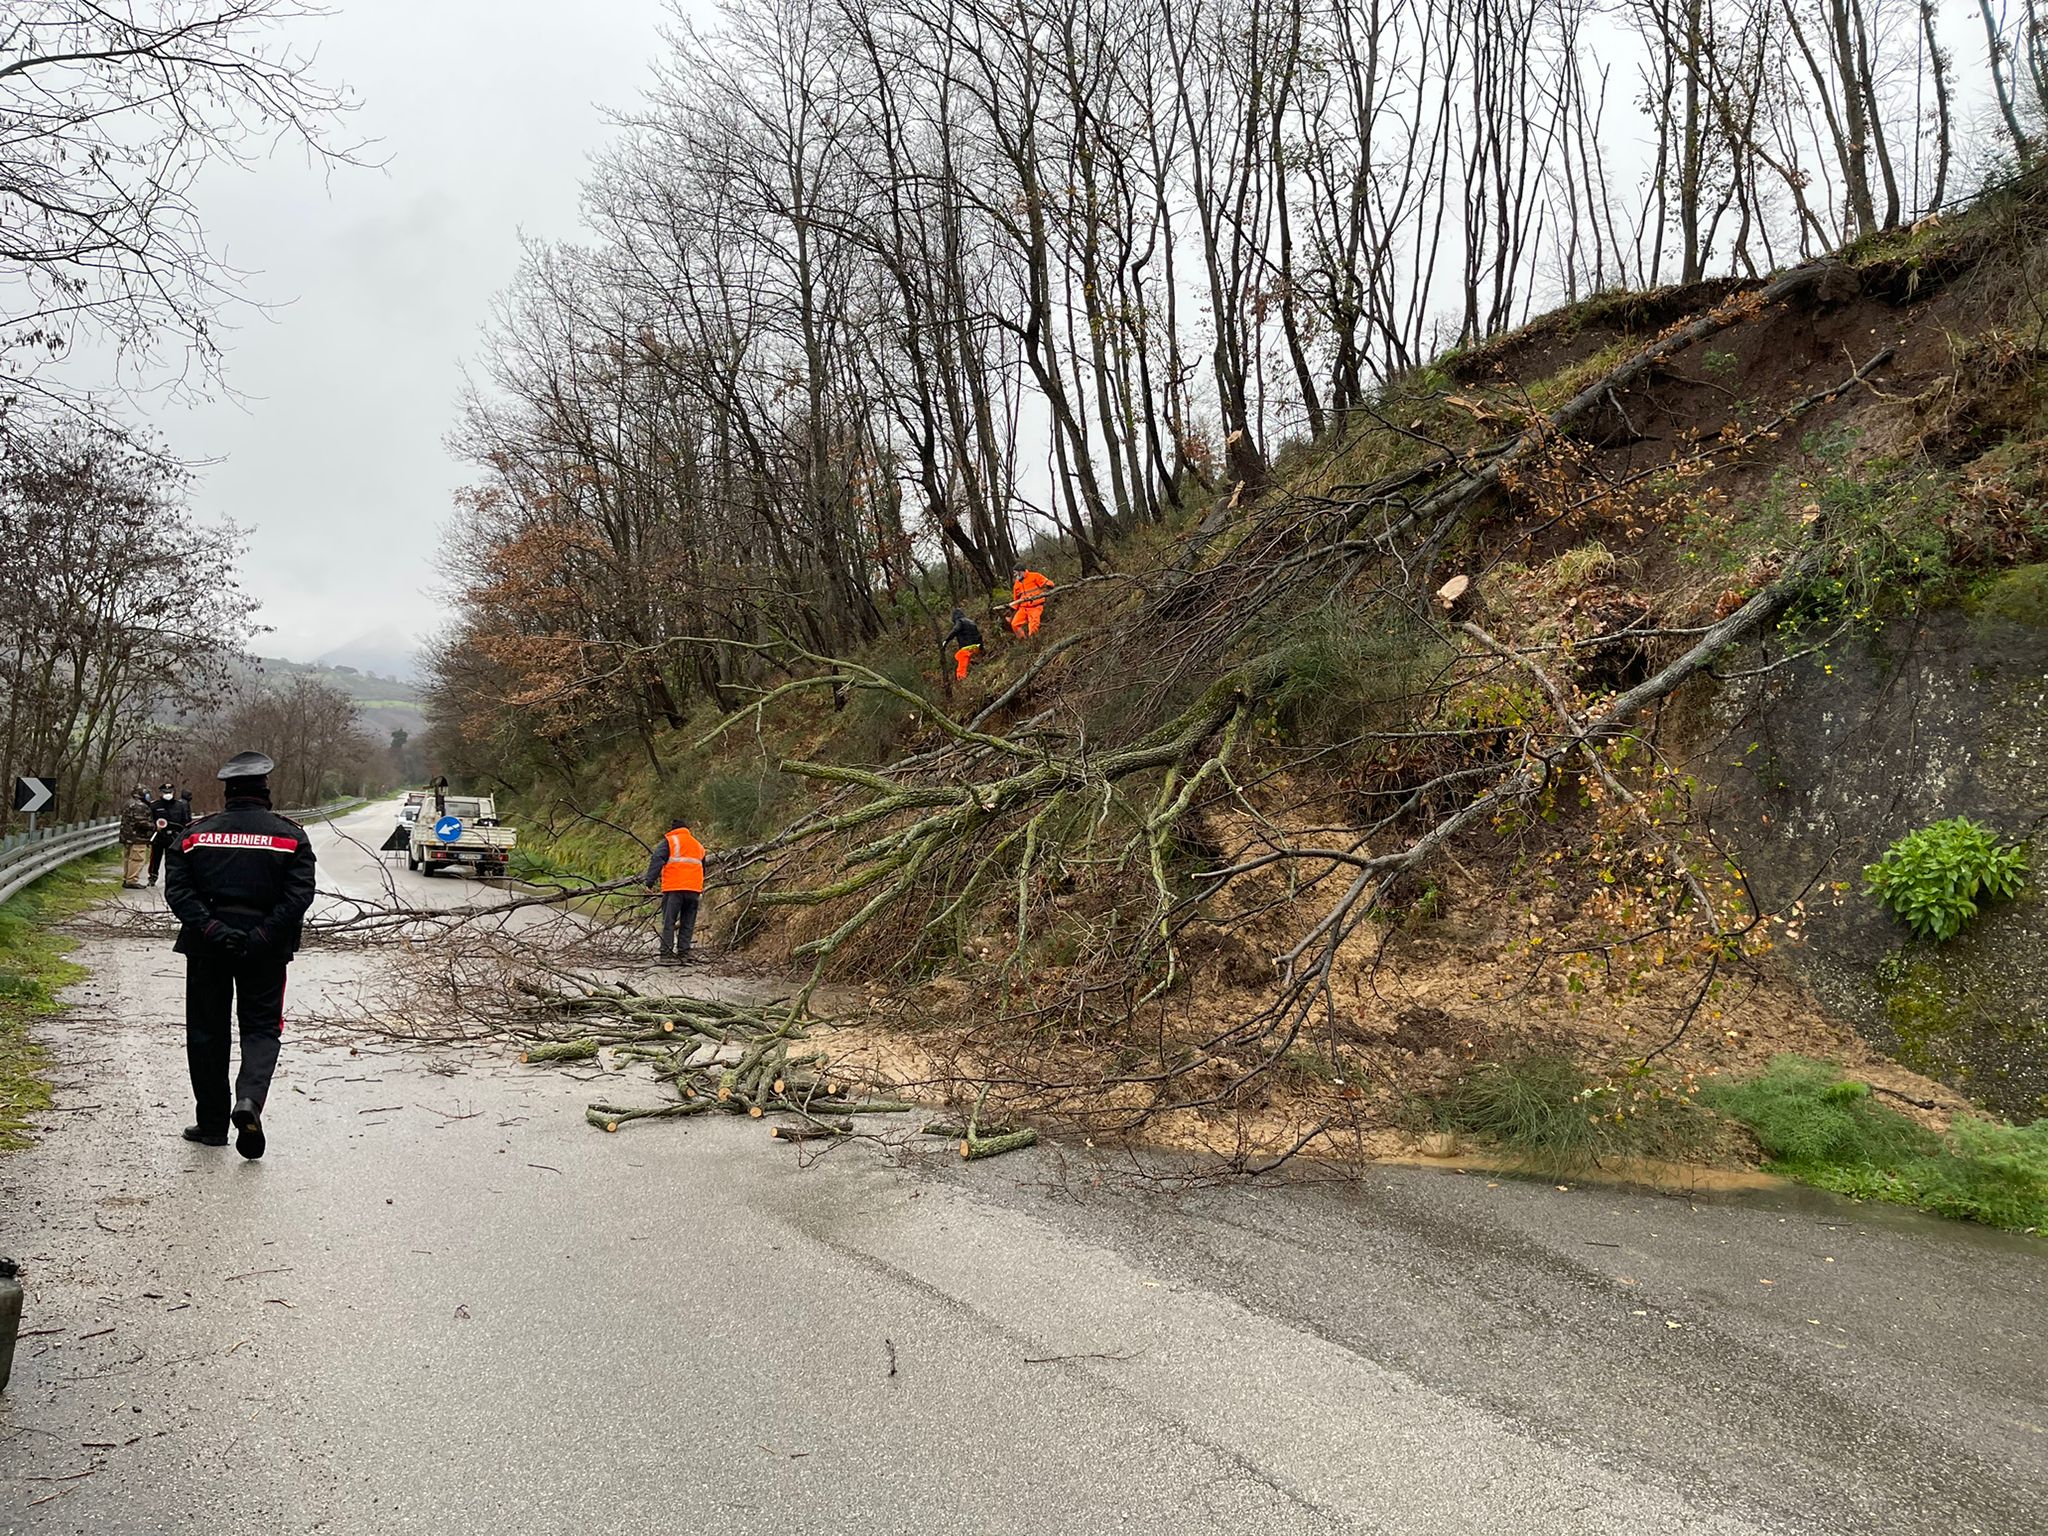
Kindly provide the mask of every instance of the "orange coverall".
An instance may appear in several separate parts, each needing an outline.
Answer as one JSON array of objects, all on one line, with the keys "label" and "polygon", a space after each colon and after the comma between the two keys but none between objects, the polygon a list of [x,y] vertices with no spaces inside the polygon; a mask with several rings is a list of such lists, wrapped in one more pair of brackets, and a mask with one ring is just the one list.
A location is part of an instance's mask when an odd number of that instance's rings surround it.
[{"label": "orange coverall", "polygon": [[1049,578],[1034,570],[1027,569],[1013,581],[1013,600],[1010,626],[1014,634],[1020,637],[1035,636],[1039,630],[1045,600],[1043,594],[1051,589],[1053,584]]}]

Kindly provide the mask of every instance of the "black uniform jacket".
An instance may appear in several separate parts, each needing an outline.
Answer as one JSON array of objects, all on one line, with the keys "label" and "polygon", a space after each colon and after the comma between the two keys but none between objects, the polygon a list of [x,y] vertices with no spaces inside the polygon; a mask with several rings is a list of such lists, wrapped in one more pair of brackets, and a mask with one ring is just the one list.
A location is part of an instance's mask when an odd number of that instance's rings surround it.
[{"label": "black uniform jacket", "polygon": [[245,933],[263,928],[268,942],[249,945],[249,955],[288,958],[298,949],[302,920],[315,895],[315,858],[306,829],[256,800],[234,799],[222,812],[193,821],[169,850],[165,879],[166,898],[182,924],[175,950],[185,954],[222,952],[203,935],[207,923],[215,920]]},{"label": "black uniform jacket", "polygon": [[[190,804],[177,797],[167,800],[158,797],[150,802],[149,812],[154,838],[167,849],[180,838],[192,819]],[[160,821],[164,824],[160,827],[154,825]]]},{"label": "black uniform jacket", "polygon": [[973,621],[964,615],[954,620],[952,627],[941,642],[941,651],[983,645],[982,633]]}]

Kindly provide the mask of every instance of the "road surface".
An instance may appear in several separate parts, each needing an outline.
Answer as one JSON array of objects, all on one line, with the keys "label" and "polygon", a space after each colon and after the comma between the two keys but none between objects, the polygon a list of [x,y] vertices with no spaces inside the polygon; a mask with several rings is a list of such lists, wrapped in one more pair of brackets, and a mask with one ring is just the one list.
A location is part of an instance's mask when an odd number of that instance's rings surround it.
[{"label": "road surface", "polygon": [[[598,1134],[579,1118],[590,1088],[568,1075],[513,1066],[497,1050],[416,1055],[287,1042],[263,1163],[185,1144],[178,963],[163,944],[101,936],[80,951],[95,973],[46,1035],[59,1060],[59,1104],[37,1149],[0,1158],[0,1250],[23,1256],[30,1296],[12,1389],[0,1401],[0,1531],[657,1532],[1177,1533],[1988,1532],[2039,1530],[2048,1500],[2047,1303],[2040,1242],[1795,1192],[1713,1201],[1396,1168],[1343,1184],[1242,1184],[1183,1194],[1135,1191],[1067,1148],[970,1165],[849,1146],[803,1166],[753,1121],[696,1118]],[[390,817],[379,807],[320,832],[323,886],[370,894],[385,875],[340,833],[375,847]],[[319,999],[360,983],[376,952],[312,952],[294,969],[294,999]],[[477,888],[398,869],[407,899],[462,902]]]}]

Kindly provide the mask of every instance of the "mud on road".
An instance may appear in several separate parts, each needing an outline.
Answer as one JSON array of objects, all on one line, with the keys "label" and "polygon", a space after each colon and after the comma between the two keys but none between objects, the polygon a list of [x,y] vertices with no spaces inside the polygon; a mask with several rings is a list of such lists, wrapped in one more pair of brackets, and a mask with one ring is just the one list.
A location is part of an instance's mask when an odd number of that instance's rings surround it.
[{"label": "mud on road", "polygon": [[[1245,1184],[1177,1193],[1130,1187],[1068,1147],[975,1164],[858,1146],[801,1159],[749,1121],[704,1118],[599,1134],[580,1119],[591,1088],[574,1074],[519,1068],[499,1046],[438,1050],[288,1034],[262,1163],[186,1144],[179,966],[164,940],[95,933],[77,955],[93,972],[44,1034],[59,1063],[59,1102],[35,1149],[0,1160],[0,1247],[27,1265],[28,1307],[11,1390],[0,1401],[0,1532],[161,1532],[196,1527],[345,1532],[784,1531],[809,1525],[942,1533],[2017,1531],[2034,1527],[2048,1494],[2047,1297],[2039,1243],[1793,1192],[1709,1201],[1394,1168],[1340,1184]],[[294,1006],[334,1013],[375,987],[392,951],[312,948],[293,969]],[[320,834],[324,887],[374,891],[382,873],[346,836],[375,848],[389,813],[373,809]],[[466,903],[476,888],[440,879],[425,900]]]}]

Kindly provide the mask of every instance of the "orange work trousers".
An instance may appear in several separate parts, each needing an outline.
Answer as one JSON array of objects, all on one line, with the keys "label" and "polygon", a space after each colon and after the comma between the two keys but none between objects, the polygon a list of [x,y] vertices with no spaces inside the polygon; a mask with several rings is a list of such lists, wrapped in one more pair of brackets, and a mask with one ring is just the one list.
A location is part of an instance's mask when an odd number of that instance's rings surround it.
[{"label": "orange work trousers", "polygon": [[979,650],[980,646],[962,646],[956,652],[956,679],[962,681],[967,678],[971,661]]},{"label": "orange work trousers", "polygon": [[1044,603],[1042,599],[1018,604],[1014,607],[1010,620],[1010,626],[1014,634],[1021,638],[1036,635],[1040,627]]}]

